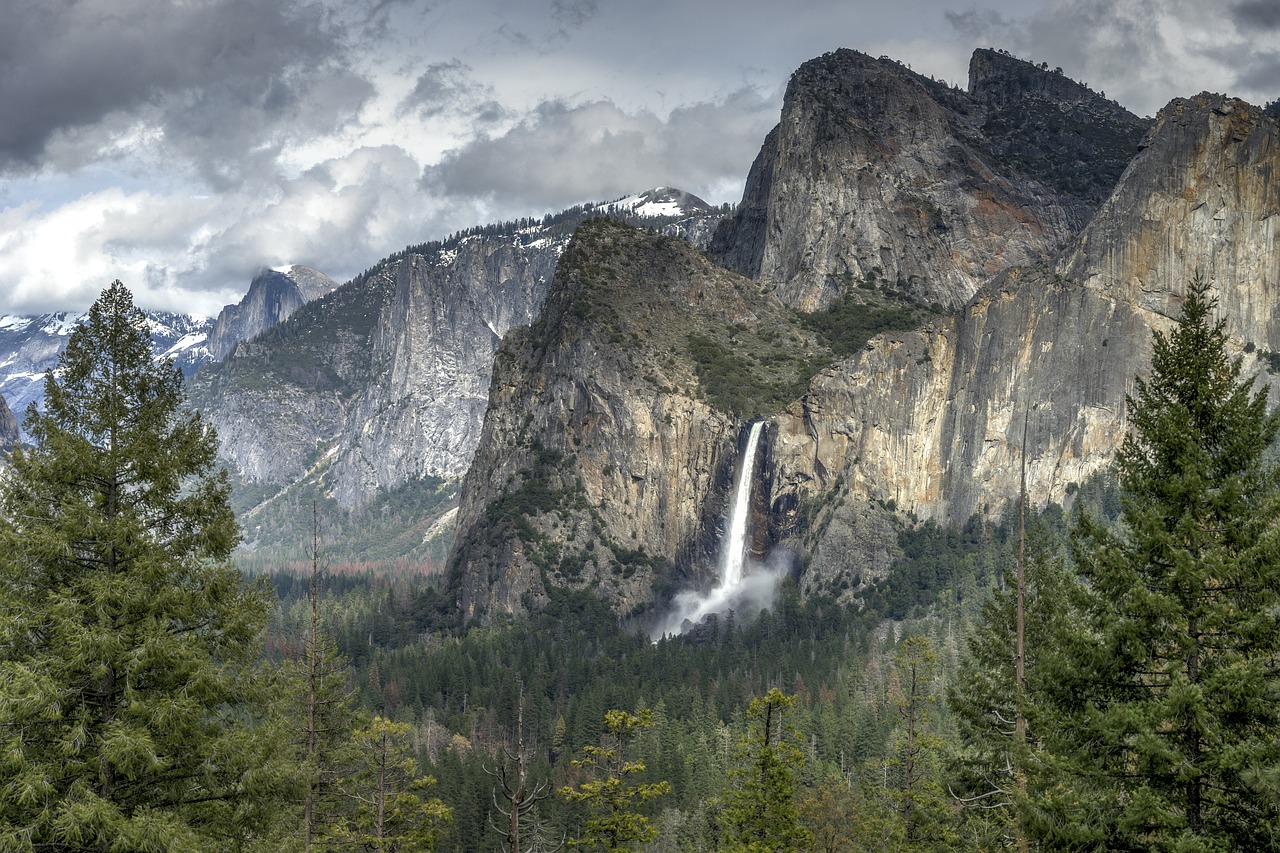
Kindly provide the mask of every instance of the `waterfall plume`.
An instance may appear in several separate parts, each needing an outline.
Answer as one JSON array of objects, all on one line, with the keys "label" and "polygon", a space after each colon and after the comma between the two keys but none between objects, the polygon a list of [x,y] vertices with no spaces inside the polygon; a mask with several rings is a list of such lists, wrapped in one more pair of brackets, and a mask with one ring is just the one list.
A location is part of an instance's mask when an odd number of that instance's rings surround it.
[{"label": "waterfall plume", "polygon": [[650,633],[653,638],[684,633],[709,615],[733,611],[752,616],[772,603],[779,582],[786,572],[754,560],[750,552],[752,498],[757,478],[756,458],[763,422],[757,421],[751,425],[744,451],[739,463],[728,514],[726,532],[721,544],[719,580],[715,587],[707,591],[682,591],[674,597],[671,610]]}]

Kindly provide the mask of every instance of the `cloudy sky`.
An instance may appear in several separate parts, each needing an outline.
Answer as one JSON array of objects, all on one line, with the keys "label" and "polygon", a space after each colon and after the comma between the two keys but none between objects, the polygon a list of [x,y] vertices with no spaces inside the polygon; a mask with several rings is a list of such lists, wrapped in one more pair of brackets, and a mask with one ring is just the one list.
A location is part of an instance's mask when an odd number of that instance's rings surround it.
[{"label": "cloudy sky", "polygon": [[800,63],[841,46],[894,56],[922,73],[963,84],[972,49],[992,45],[1063,70],[1142,115],[1153,115],[1168,99],[1209,89],[1261,103],[1280,97],[1280,0],[816,0],[110,0],[5,0],[0,8],[0,314],[83,309],[111,279],[122,279],[142,306],[211,314],[241,296],[255,270],[302,262],[343,281],[395,250],[477,224],[552,212],[583,201],[612,199],[656,185],[678,185],[714,203],[738,200],[748,167],[778,115],[787,78]]}]

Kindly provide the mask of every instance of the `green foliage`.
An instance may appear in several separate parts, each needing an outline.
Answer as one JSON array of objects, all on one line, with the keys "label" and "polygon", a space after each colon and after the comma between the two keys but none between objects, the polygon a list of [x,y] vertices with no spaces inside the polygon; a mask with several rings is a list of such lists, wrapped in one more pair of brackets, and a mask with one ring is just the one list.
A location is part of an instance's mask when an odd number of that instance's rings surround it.
[{"label": "green foliage", "polygon": [[437,784],[435,778],[418,774],[416,758],[412,755],[412,726],[375,717],[368,727],[354,732],[347,755],[352,763],[346,768],[339,786],[346,803],[324,842],[328,848],[396,852],[421,851],[428,853],[435,849],[442,829],[451,820],[452,812],[440,799],[427,793]]},{"label": "green foliage", "polygon": [[726,830],[723,849],[737,853],[779,853],[808,850],[813,834],[800,822],[796,799],[797,777],[804,764],[804,756],[798,744],[797,734],[786,713],[796,705],[797,697],[773,688],[767,694],[752,701],[747,710],[747,733],[739,743],[721,818]]},{"label": "green foliage", "polygon": [[961,528],[942,526],[931,520],[918,525],[905,526],[899,531],[898,542],[903,554],[888,577],[874,584],[867,594],[868,603],[880,612],[894,618],[903,618],[931,606],[943,591],[954,587],[964,576],[980,573],[990,559],[992,543],[1003,552],[1007,547],[1008,525],[989,525],[977,518],[973,518]]},{"label": "green foliage", "polygon": [[[1073,628],[1073,613],[1069,603],[1075,578],[1066,561],[1063,538],[1043,517],[1031,520],[1026,553],[1025,582],[1025,693],[1020,697],[1015,672],[1016,594],[1011,585],[991,593],[965,640],[963,655],[946,691],[947,707],[954,719],[958,737],[953,749],[950,787],[962,809],[963,834],[979,846],[991,850],[1026,830],[1023,819],[1028,743],[1034,748],[1038,732],[1033,728],[1020,743],[1015,726],[1020,709],[1025,716],[1031,712],[1026,703],[1044,694],[1052,671],[1043,665],[1060,637]],[[1044,726],[1054,725],[1052,719],[1045,719]]]},{"label": "green foliage", "polygon": [[950,800],[942,785],[943,742],[933,725],[934,711],[938,698],[936,683],[940,675],[936,653],[928,638],[920,634],[911,634],[904,639],[895,656],[897,689],[894,701],[899,721],[890,738],[888,753],[878,766],[885,780],[888,815],[881,828],[882,839],[891,850],[954,850],[956,839],[951,823]]},{"label": "green foliage", "polygon": [[268,602],[262,587],[248,588],[227,559],[238,538],[225,476],[215,470],[216,437],[199,416],[182,409],[182,376],[169,361],[153,362],[146,322],[126,289],[116,281],[95,302],[45,383],[45,409],[26,412],[34,447],[14,451],[11,469],[0,484],[0,744],[0,849],[217,849],[266,830],[275,806],[292,781],[282,731],[269,725],[264,711],[268,685],[256,659]]},{"label": "green foliage", "polygon": [[803,393],[810,378],[826,364],[827,360],[818,356],[807,358],[791,344],[778,338],[771,339],[745,329],[724,327],[710,333],[698,332],[690,333],[687,338],[687,352],[695,367],[702,391],[713,406],[745,420],[759,418],[779,410]]},{"label": "green foliage", "polygon": [[627,758],[626,746],[639,732],[653,726],[653,714],[648,708],[633,714],[615,709],[604,713],[604,728],[607,747],[587,745],[582,748],[583,757],[572,762],[574,767],[596,774],[596,778],[561,788],[560,793],[567,801],[584,804],[589,814],[574,845],[628,853],[656,838],[657,830],[640,810],[652,799],[670,792],[669,782],[632,783],[629,778],[646,770],[645,762]]},{"label": "green foliage", "polygon": [[1266,461],[1279,424],[1266,410],[1266,395],[1241,378],[1240,362],[1227,357],[1224,325],[1210,319],[1214,305],[1203,282],[1192,282],[1178,324],[1169,335],[1155,334],[1151,377],[1137,380],[1135,394],[1127,402],[1132,430],[1116,459],[1123,499],[1123,528],[1114,531],[1085,516],[1073,547],[1083,583],[1075,589],[1085,624],[1059,640],[1045,703],[1043,739],[1052,760],[1039,804],[1038,827],[1049,844],[1086,844],[1118,849],[1173,850],[1280,849],[1273,830],[1280,818],[1280,799],[1268,778],[1280,761],[1280,535],[1274,521],[1278,508],[1277,467]]},{"label": "green foliage", "polygon": [[925,306],[893,299],[849,291],[835,301],[825,310],[800,314],[801,323],[818,334],[836,356],[844,357],[857,353],[873,336],[892,331],[903,331],[918,328],[938,312]]}]

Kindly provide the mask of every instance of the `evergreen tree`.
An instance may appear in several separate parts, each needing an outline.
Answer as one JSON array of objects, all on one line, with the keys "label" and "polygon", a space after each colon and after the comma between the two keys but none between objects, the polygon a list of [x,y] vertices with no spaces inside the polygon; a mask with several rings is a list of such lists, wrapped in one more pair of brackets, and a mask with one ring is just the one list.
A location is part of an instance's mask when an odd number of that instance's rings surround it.
[{"label": "evergreen tree", "polygon": [[898,688],[892,699],[897,709],[898,724],[889,738],[889,752],[881,766],[882,783],[888,806],[888,817],[882,830],[882,845],[885,849],[910,851],[955,849],[956,840],[951,823],[950,803],[940,781],[942,742],[934,729],[933,709],[939,699],[934,685],[939,673],[934,645],[922,634],[911,634],[903,640],[895,657]]},{"label": "evergreen tree", "polygon": [[0,483],[0,745],[0,850],[213,850],[262,827],[283,778],[273,774],[269,748],[284,745],[255,724],[262,706],[255,660],[269,602],[261,588],[247,588],[228,558],[239,534],[228,500],[228,480],[215,466],[216,436],[198,415],[182,409],[182,374],[168,361],[153,361],[146,321],[123,286],[115,281],[94,304],[45,382],[45,410],[28,409],[26,422],[35,446],[14,451],[11,468]]},{"label": "evergreen tree", "polygon": [[295,663],[294,675],[302,718],[300,750],[304,781],[301,848],[306,853],[329,841],[337,815],[341,812],[341,772],[349,761],[353,733],[356,729],[357,712],[354,707],[354,692],[349,686],[349,667],[330,635],[320,626],[319,591],[320,553],[318,511],[313,502],[312,517],[311,570],[309,588],[309,622],[301,659]]},{"label": "evergreen tree", "polygon": [[796,799],[796,778],[804,763],[803,754],[797,744],[796,732],[784,713],[795,706],[797,698],[773,688],[766,694],[753,700],[748,707],[746,736],[739,742],[736,765],[729,773],[731,784],[725,795],[725,803],[721,817],[727,842],[725,849],[739,853],[779,853],[808,850],[812,842],[812,833],[800,822]]},{"label": "evergreen tree", "polygon": [[590,813],[579,837],[572,844],[625,853],[654,840],[658,833],[641,809],[649,801],[670,791],[668,782],[632,784],[631,777],[646,771],[645,763],[627,758],[626,747],[636,734],[652,725],[652,712],[645,708],[634,714],[615,709],[604,713],[604,724],[607,747],[583,746],[583,758],[573,760],[573,766],[597,773],[597,777],[575,787],[565,786],[558,793],[568,801],[585,804]]},{"label": "evergreen tree", "polygon": [[945,696],[959,734],[953,765],[952,790],[962,808],[965,837],[980,849],[1015,848],[1025,835],[1021,817],[1030,750],[1034,750],[1038,732],[1032,727],[1020,739],[1017,729],[1018,710],[1031,713],[1028,703],[1041,694],[1045,674],[1040,661],[1075,624],[1069,603],[1072,580],[1058,542],[1042,525],[1033,525],[1024,562],[1026,577],[1026,688],[1020,691],[1017,686],[1015,652],[1015,590],[995,590],[985,603],[965,642],[964,652]]},{"label": "evergreen tree", "polygon": [[1278,477],[1266,454],[1277,433],[1277,419],[1267,414],[1265,393],[1241,377],[1241,361],[1228,358],[1225,325],[1210,319],[1215,304],[1198,278],[1189,288],[1181,315],[1170,335],[1154,334],[1151,379],[1139,381],[1127,404],[1131,429],[1116,459],[1122,494],[1122,528],[1117,533],[1088,518],[1081,520],[1074,549],[1083,584],[1077,589],[1088,630],[1063,643],[1060,664],[1046,684],[1049,701],[1044,722],[1049,773],[1041,790],[1039,830],[1051,846],[1088,846],[1119,850],[1279,850],[1280,800],[1265,785],[1268,771],[1280,765],[1280,540],[1277,529]]},{"label": "evergreen tree", "polygon": [[392,722],[376,716],[370,726],[353,734],[348,755],[352,762],[344,771],[339,787],[346,801],[338,818],[332,821],[325,839],[326,846],[332,849],[386,853],[429,853],[434,850],[443,829],[452,819],[452,810],[438,798],[427,794],[436,784],[434,777],[420,775],[412,751],[412,729],[408,724]]}]

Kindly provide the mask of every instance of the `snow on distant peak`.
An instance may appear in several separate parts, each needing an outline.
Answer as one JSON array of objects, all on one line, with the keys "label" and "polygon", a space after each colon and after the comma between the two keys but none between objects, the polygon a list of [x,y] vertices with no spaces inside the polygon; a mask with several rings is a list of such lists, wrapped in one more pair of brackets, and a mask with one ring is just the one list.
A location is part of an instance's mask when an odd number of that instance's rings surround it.
[{"label": "snow on distant peak", "polygon": [[670,187],[659,187],[600,206],[611,212],[649,218],[686,217],[709,211],[710,207],[705,201],[689,193]]},{"label": "snow on distant peak", "polygon": [[200,331],[186,334],[166,350],[161,357],[174,358],[180,354],[190,350],[205,343],[208,337],[206,332]]},{"label": "snow on distant peak", "polygon": [[291,264],[286,265],[274,266],[270,270],[283,274],[288,275],[293,271],[295,265]]},{"label": "snow on distant peak", "polygon": [[28,328],[31,324],[31,318],[12,315],[0,316],[0,330],[18,332]]},{"label": "snow on distant peak", "polygon": [[87,316],[85,314],[75,315],[65,312],[59,312],[51,314],[42,315],[39,319],[41,323],[40,330],[50,335],[61,337],[70,336],[78,324]]}]

